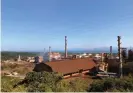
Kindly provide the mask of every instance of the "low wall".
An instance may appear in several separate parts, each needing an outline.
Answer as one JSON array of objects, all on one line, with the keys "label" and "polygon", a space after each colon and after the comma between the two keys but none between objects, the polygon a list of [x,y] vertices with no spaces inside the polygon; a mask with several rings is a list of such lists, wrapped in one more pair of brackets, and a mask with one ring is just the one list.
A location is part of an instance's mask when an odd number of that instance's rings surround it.
[{"label": "low wall", "polygon": [[89,72],[89,70],[85,70],[87,71],[83,71],[80,73],[76,73],[65,75],[63,77],[64,79],[72,77],[76,77],[83,76],[83,78],[85,74]]}]

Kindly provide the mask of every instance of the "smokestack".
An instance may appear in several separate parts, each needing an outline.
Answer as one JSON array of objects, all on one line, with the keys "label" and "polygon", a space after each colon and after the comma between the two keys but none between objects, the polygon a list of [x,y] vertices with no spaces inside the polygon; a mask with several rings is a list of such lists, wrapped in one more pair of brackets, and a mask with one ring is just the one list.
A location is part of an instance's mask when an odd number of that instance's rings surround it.
[{"label": "smokestack", "polygon": [[120,39],[121,41],[121,37],[120,36],[116,37],[118,38],[118,49],[119,61],[120,62],[119,67],[119,71],[120,77],[123,77],[123,73],[122,68],[123,68],[122,61],[122,54],[121,43]]},{"label": "smokestack", "polygon": [[65,36],[65,58],[67,58],[67,36]]},{"label": "smokestack", "polygon": [[110,58],[112,58],[112,46],[110,46]]},{"label": "smokestack", "polygon": [[50,56],[51,54],[51,47],[49,45],[49,63],[51,60]]}]

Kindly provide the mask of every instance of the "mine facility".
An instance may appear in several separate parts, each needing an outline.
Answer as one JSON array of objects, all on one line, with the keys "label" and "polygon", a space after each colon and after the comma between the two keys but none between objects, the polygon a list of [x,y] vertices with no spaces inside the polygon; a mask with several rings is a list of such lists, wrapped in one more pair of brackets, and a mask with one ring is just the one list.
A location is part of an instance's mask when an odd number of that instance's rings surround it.
[{"label": "mine facility", "polygon": [[[53,72],[62,73],[65,79],[66,78],[76,76],[83,76],[87,73],[93,73],[93,75],[96,74],[96,76],[101,77],[106,77],[110,76],[115,77],[124,75],[123,74],[122,69],[122,49],[120,45],[120,38],[118,35],[118,56],[114,57],[112,54],[112,46],[110,46],[110,53],[105,53],[97,54],[93,57],[92,58],[90,57],[92,54],[87,55],[86,53],[85,53],[81,55],[71,55],[71,56],[67,54],[67,38],[65,35],[65,53],[63,59],[59,53],[52,53],[51,51],[51,47],[49,47],[49,52],[46,57],[46,58],[43,59],[43,57],[38,57],[38,58],[35,63],[37,64],[33,70],[38,72],[43,71]],[[109,67],[113,65],[111,64],[115,64],[116,60],[118,64],[114,66],[117,66],[119,70],[120,71],[116,73],[114,72],[108,72]],[[46,63],[45,61],[46,59]],[[54,56],[55,55],[57,56]],[[118,73],[120,74],[117,74]]]},{"label": "mine facility", "polygon": [[[80,76],[83,77],[87,74],[91,74],[92,75],[100,78],[107,77],[121,77],[124,75],[128,75],[129,73],[133,73],[133,63],[132,65],[133,57],[133,52],[132,50],[128,50],[127,52],[127,49],[123,47],[121,47],[120,41],[120,37],[118,37],[118,54],[117,54],[114,56],[112,52],[112,46],[110,46],[110,50],[109,48],[110,53],[101,53],[93,54],[89,53],[75,54],[70,54],[69,56],[67,49],[68,51],[67,44],[67,36],[65,36],[64,53],[64,55],[62,55],[58,52],[55,52],[51,51],[51,46],[49,46],[49,52],[45,53],[44,54],[43,56],[29,57],[27,58],[26,63],[28,63],[28,62],[34,65],[36,67],[32,67],[33,71],[39,72],[44,71],[51,72],[55,72],[63,74],[63,78],[78,77]],[[21,59],[21,57],[19,54],[17,61],[19,61],[16,63],[20,64],[23,63]],[[128,55],[127,57],[127,53],[128,51]],[[128,65],[126,64],[128,61]]]}]

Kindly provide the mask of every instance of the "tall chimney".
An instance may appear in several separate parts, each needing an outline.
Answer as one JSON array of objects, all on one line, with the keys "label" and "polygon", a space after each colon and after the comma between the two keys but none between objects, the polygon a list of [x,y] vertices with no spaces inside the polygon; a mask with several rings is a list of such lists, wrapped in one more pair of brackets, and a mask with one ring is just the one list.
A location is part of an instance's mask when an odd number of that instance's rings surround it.
[{"label": "tall chimney", "polygon": [[51,52],[51,47],[49,45],[49,63],[51,60],[51,56],[50,58]]},{"label": "tall chimney", "polygon": [[123,77],[122,64],[122,53],[121,55],[122,51],[121,46],[121,40],[120,42],[121,38],[120,36],[116,37],[118,38],[118,49],[119,61],[120,62],[119,67],[119,71],[120,77]]},{"label": "tall chimney", "polygon": [[67,36],[65,36],[65,58],[67,58]]},{"label": "tall chimney", "polygon": [[112,58],[112,46],[110,46],[110,58]]}]

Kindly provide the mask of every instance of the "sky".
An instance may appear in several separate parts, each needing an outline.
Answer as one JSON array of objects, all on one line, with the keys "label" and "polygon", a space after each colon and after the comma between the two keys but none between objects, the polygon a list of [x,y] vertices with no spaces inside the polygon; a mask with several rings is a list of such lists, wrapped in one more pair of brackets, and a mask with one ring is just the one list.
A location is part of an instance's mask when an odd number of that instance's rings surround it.
[{"label": "sky", "polygon": [[110,45],[114,47],[117,47],[117,36],[119,35],[121,36],[122,46],[124,47],[128,47],[133,46],[133,0],[2,0],[1,7],[1,16],[2,16],[1,20],[2,34],[1,32],[2,40],[1,47],[3,51],[38,51],[46,49],[48,49],[49,45],[54,50],[63,50],[64,48],[64,36],[67,36],[68,45],[68,49],[87,49],[100,48],[109,47]]}]

